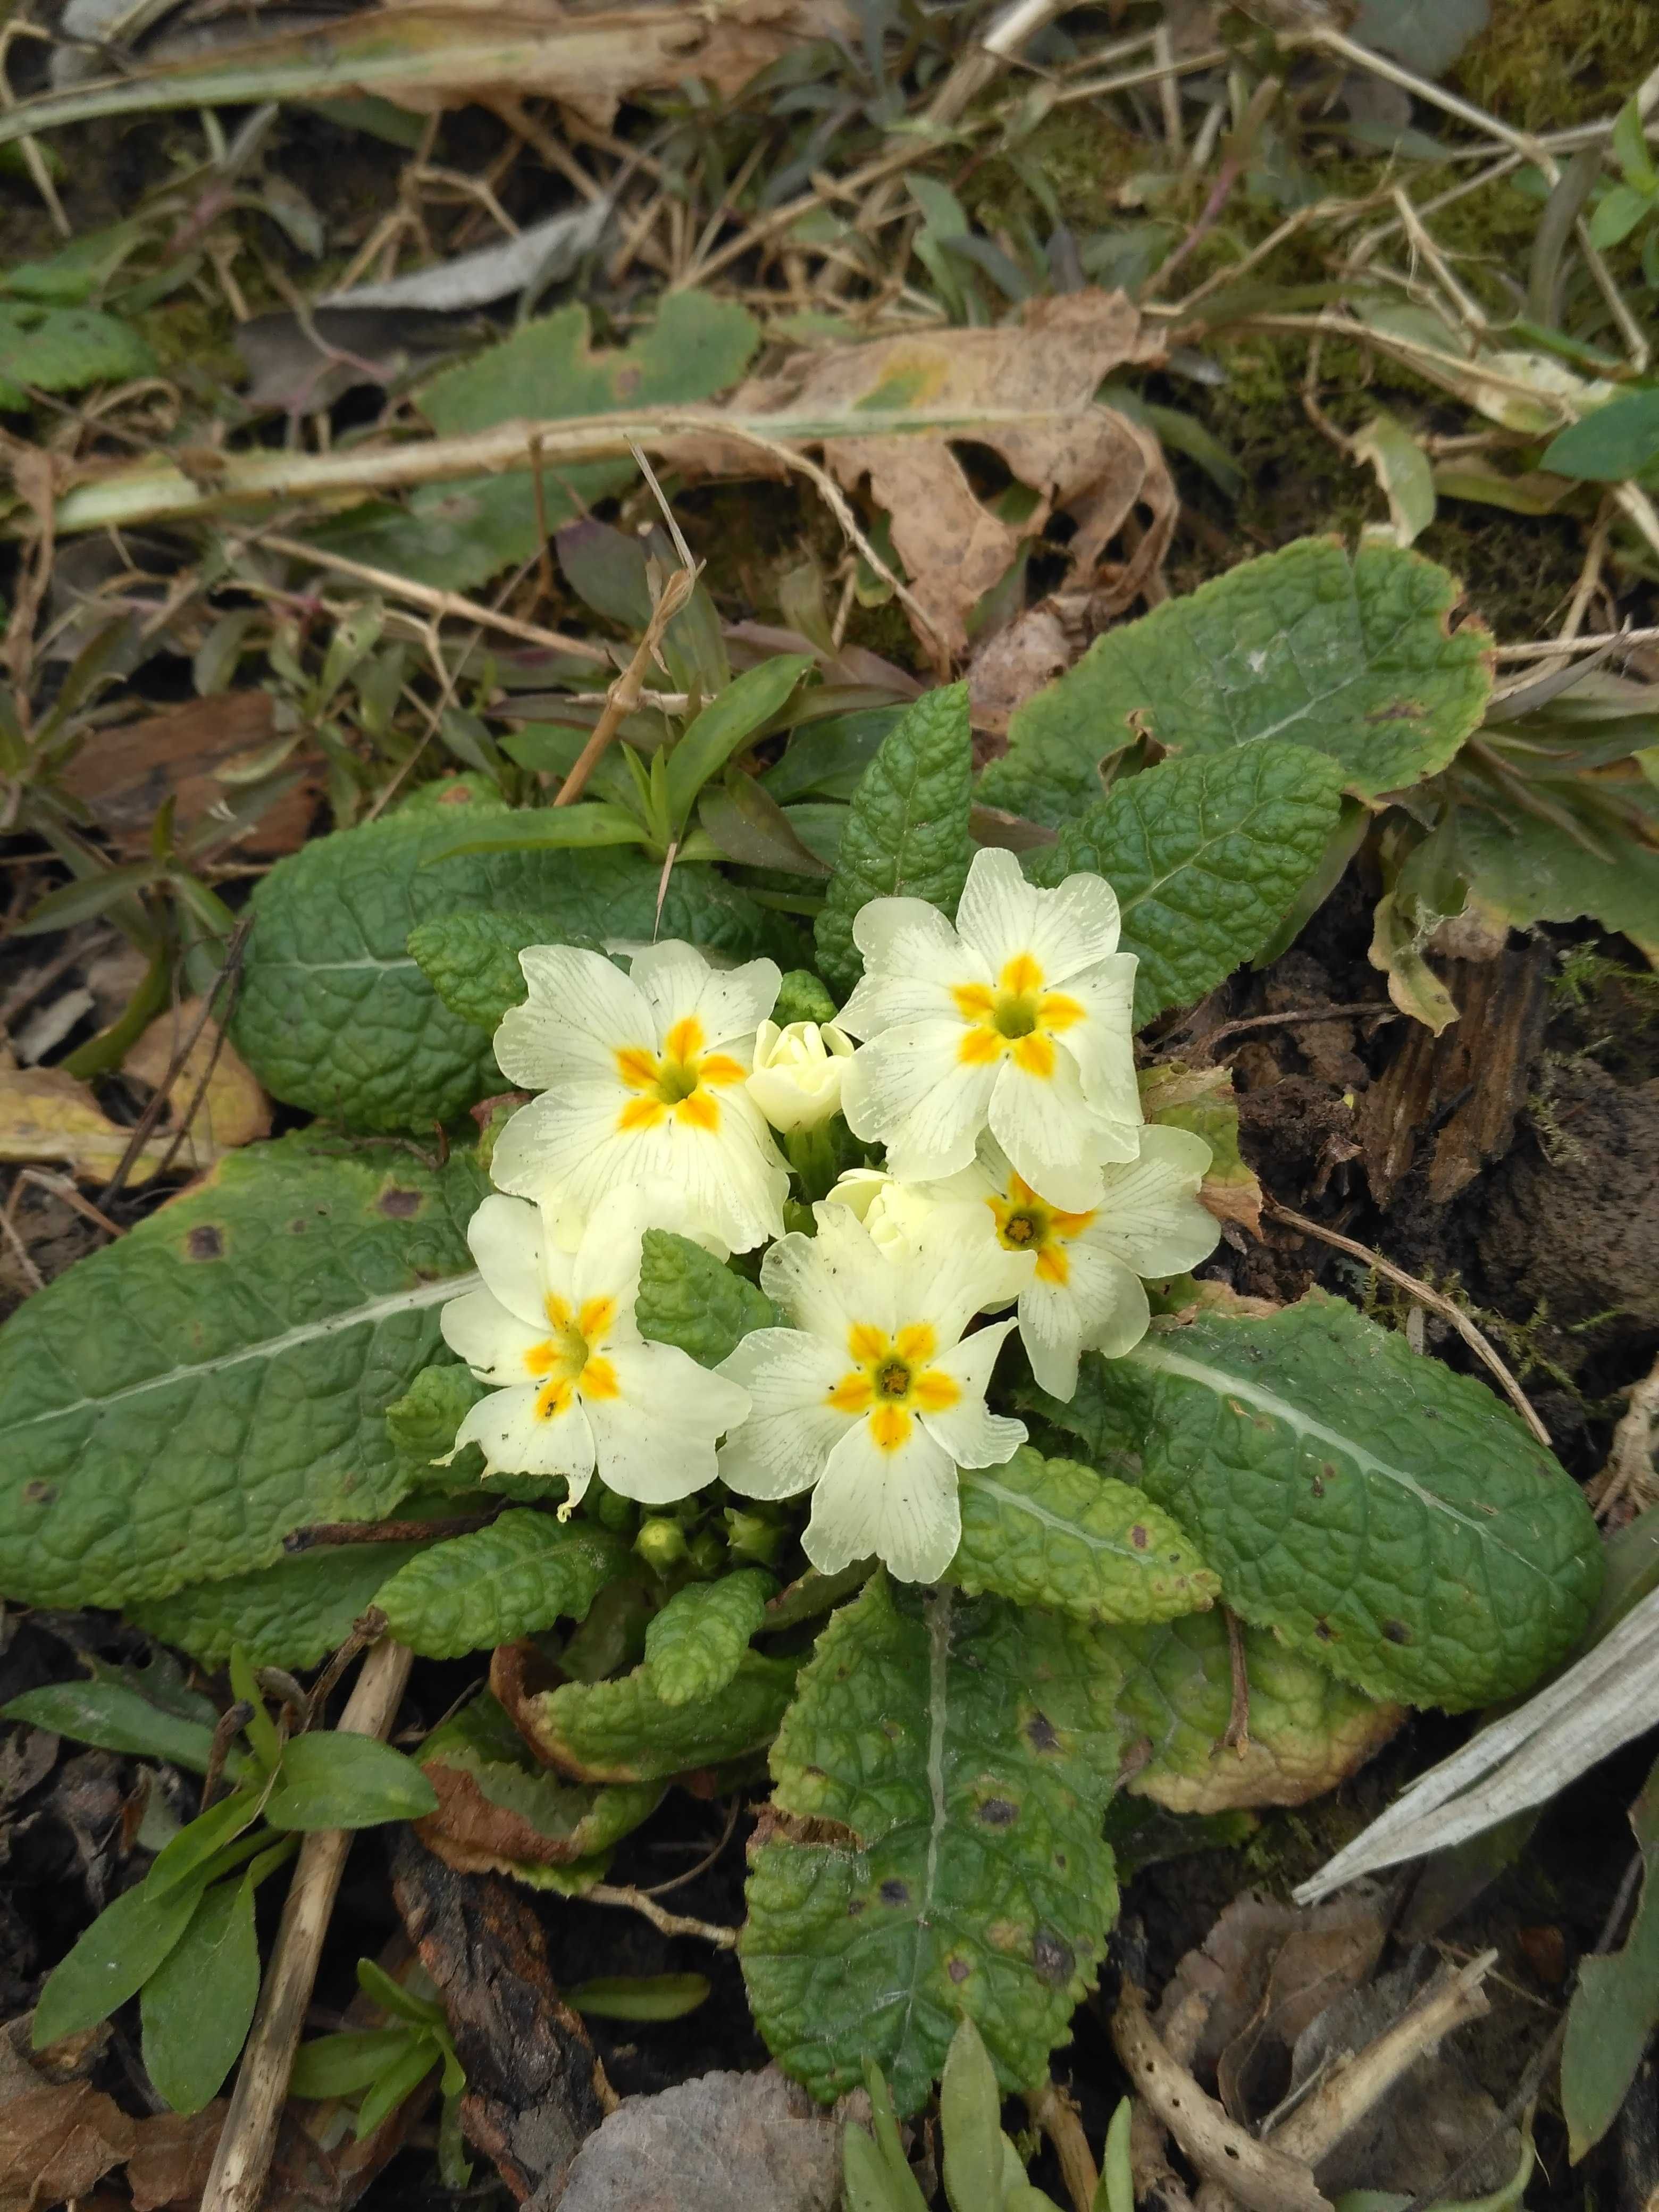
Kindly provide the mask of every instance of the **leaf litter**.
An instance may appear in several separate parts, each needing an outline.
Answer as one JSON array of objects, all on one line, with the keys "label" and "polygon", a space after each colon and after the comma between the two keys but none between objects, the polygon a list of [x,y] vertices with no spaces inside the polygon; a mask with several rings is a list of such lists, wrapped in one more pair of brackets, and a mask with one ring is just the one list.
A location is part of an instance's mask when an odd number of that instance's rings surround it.
[{"label": "leaf litter", "polygon": [[[651,520],[629,449],[646,450],[707,580],[621,732],[647,767],[678,708],[771,653],[811,652],[840,711],[762,732],[692,832],[736,866],[721,927],[754,945],[812,908],[862,775],[917,678],[967,673],[976,766],[966,821],[981,841],[1134,881],[1131,836],[1152,839],[1150,883],[1163,890],[1157,793],[1236,804],[1205,756],[1263,734],[1284,747],[1286,789],[1322,787],[1305,735],[1352,774],[1302,902],[1252,939],[1249,888],[1204,849],[1179,865],[1227,916],[1211,972],[1194,956],[1150,1035],[1168,1095],[1217,1152],[1205,1197],[1225,1237],[1205,1278],[1163,1290],[1169,1316],[1250,1313],[1258,1324],[1321,1278],[1415,1352],[1462,1357],[1444,1315],[1480,1300],[1482,1319],[1581,1478],[1651,1350],[1607,1312],[1642,1294],[1623,1264],[1587,1251],[1564,1326],[1515,1201],[1601,1152],[1582,1066],[1605,1053],[1632,1090],[1652,1077],[1640,962],[1659,939],[1652,911],[1650,550],[1659,538],[1637,461],[1609,478],[1589,441],[1624,361],[1644,375],[1640,100],[1576,219],[1564,197],[1540,228],[1528,305],[1549,310],[1495,344],[1516,304],[1434,192],[1464,131],[1497,167],[1540,154],[1528,223],[1579,150],[1469,106],[1459,55],[1484,67],[1486,10],[1276,9],[1269,61],[1292,87],[1231,106],[1216,65],[1230,34],[1214,9],[1171,10],[1169,46],[1095,52],[1098,27],[1046,27],[1040,10],[978,49],[896,48],[837,9],[636,10],[531,27],[421,9],[300,25],[247,47],[244,27],[178,19],[127,58],[138,74],[89,88],[53,66],[58,89],[7,125],[349,92],[363,128],[421,143],[396,198],[344,219],[324,178],[211,147],[198,207],[126,218],[78,262],[40,255],[6,282],[13,343],[3,398],[135,380],[110,413],[35,415],[18,526],[34,532],[10,630],[25,739],[45,734],[9,818],[59,856],[131,872],[76,897],[131,949],[112,1004],[94,953],[3,973],[32,994],[32,1058],[9,1072],[27,1121],[0,1261],[25,1293],[88,1243],[111,1260],[159,1183],[264,1135],[264,1074],[287,1121],[318,1103],[270,1056],[281,1016],[243,1066],[214,1024],[175,1066],[228,915],[271,859],[368,817],[439,771],[455,799],[513,803],[557,786],[676,556],[660,538],[618,599],[561,526],[627,544]],[[1175,2159],[1206,2184],[1237,2178],[1205,2161],[1243,2150],[1228,2128],[1335,2192],[1355,2185],[1517,2201],[1528,2185],[1530,2125],[1513,2099],[1534,2074],[1541,2015],[1487,2051],[1471,2025],[1495,1980],[1477,1946],[1515,1928],[1505,1890],[1468,1922],[1465,1984],[1425,1992],[1394,1889],[1297,1911],[1248,1893],[1264,1870],[1279,1894],[1395,1797],[1430,1753],[1420,1724],[1218,1610],[1126,1633],[1146,1643],[1109,1817],[1132,1911],[1152,1924],[1174,2093],[1218,2091],[1213,2118],[1155,2153],[1147,2111],[1122,2106],[1136,2181]],[[671,1738],[653,1661],[645,1565],[601,1589],[557,1651],[517,1646],[543,1765],[482,1699],[433,1738],[442,1808],[421,1824],[456,1887],[445,1911],[489,1928],[481,1978],[450,1960],[440,1980],[452,2018],[474,2020],[467,2126],[516,2187],[540,2188],[596,2119],[585,2046],[566,2027],[550,1974],[531,1967],[533,1996],[487,1986],[502,1956],[532,1958],[531,1926],[500,1904],[540,1892],[532,1919],[590,1946],[589,1977],[705,1960],[744,1907],[714,1872],[664,1903],[653,1854],[682,1834],[697,1792],[759,1796],[746,1708],[692,1743]],[[1504,1960],[1538,2006],[1571,1999],[1564,2081],[1571,2151],[1609,2186],[1651,2023],[1638,1998],[1651,1912],[1598,1928],[1619,1868],[1564,1874],[1547,1824],[1534,1865],[1556,1918]],[[643,2203],[640,2142],[665,2142],[726,2195],[756,2112],[779,2100],[751,2039],[743,2072],[705,2071],[693,2014],[690,2043],[594,2032],[629,2094],[575,2158],[606,2203]],[[1499,1769],[1505,1815],[1537,1813],[1590,1759],[1652,1719],[1619,1630],[1519,1713],[1529,1777]],[[143,609],[103,668],[42,684],[32,629],[71,532],[159,519],[82,597]],[[132,2118],[108,2069],[59,2145],[44,2109],[38,2187],[125,2123],[167,2170],[129,2162],[134,2202],[210,2196],[211,2129]],[[385,1576],[357,1543],[306,1632],[335,1641],[456,1510],[423,1445],[384,1474]],[[144,291],[206,302],[256,371],[242,405],[287,415],[284,449],[259,451],[218,364],[180,374]],[[362,1054],[333,1104],[422,1149],[447,1105],[415,1084],[400,1096],[373,1064],[379,999],[345,1008],[336,1063]],[[1340,2156],[1320,2148],[1349,2066],[1413,2020],[1464,2024],[1445,2051],[1352,2121]],[[1282,452],[1326,504],[1262,531],[1254,472],[1207,426],[1240,420],[1240,393],[1261,384]],[[1073,2083],[1084,2123],[1041,2173],[1046,2189],[1087,2202],[1085,2168],[1124,2079],[1080,2011]],[[757,2154],[770,2201],[834,2201],[839,2154],[785,2146],[824,2124],[793,2107]],[[421,121],[482,94],[505,119],[501,154],[474,179],[438,170]],[[651,935],[689,866],[647,848],[586,895],[605,920],[625,896],[643,910],[615,933]],[[1498,547],[1556,559],[1531,519],[1547,508],[1568,564],[1546,622],[1491,566]],[[1226,648],[1277,655],[1301,689],[1238,727]],[[1634,631],[1619,670],[1554,690],[1511,679],[1528,653],[1564,678],[1584,634]],[[1608,1516],[1638,1536],[1654,1482],[1646,1424],[1620,1460]],[[251,296],[244,224],[276,225],[302,274]],[[220,1665],[223,1624],[189,1609],[187,1591],[135,1601]],[[306,1552],[208,1586],[280,1625],[282,1577]],[[352,1161],[362,1138],[324,1132],[343,1253],[359,1233]],[[800,1815],[757,1839],[774,1863],[854,1840]],[[1369,1273],[1352,1234],[1340,1260],[1262,1200],[1381,1244],[1393,1272]],[[777,1547],[763,1514],[725,1520],[738,1574],[757,1575]],[[1413,574],[1430,587],[1376,655],[1369,609]],[[166,1107],[106,1212],[97,1204],[148,1097]],[[705,2160],[674,2098],[729,2083]],[[497,970],[445,970],[444,1007],[501,1003]],[[428,1161],[375,1153],[381,1197],[418,1198]],[[1079,192],[1060,134],[1069,115],[1096,130],[1087,161],[1105,189]],[[639,1533],[649,1573],[707,1532],[657,1521]],[[397,1285],[424,1280],[447,1230],[416,1222]],[[210,1200],[176,1227],[235,1242],[256,1227]],[[533,147],[580,200],[561,213],[525,185]],[[1202,1976],[1230,1977],[1201,2045],[1187,2033]],[[403,927],[371,924],[366,958],[403,975]],[[467,1103],[484,1097],[488,1020],[463,1045]],[[144,396],[158,368],[187,396],[184,417]],[[197,1122],[159,1179],[155,1164],[200,1091]],[[538,2021],[538,2079],[505,2022]],[[488,311],[521,300],[514,333],[491,342]],[[1304,600],[1273,599],[1284,563],[1310,580]],[[548,289],[580,279],[582,305],[544,311]],[[158,654],[207,696],[181,706]],[[449,1690],[416,1690],[423,1723],[440,1720]],[[1535,933],[1524,977],[1504,924]],[[1340,366],[1351,347],[1371,363],[1375,392]]]}]

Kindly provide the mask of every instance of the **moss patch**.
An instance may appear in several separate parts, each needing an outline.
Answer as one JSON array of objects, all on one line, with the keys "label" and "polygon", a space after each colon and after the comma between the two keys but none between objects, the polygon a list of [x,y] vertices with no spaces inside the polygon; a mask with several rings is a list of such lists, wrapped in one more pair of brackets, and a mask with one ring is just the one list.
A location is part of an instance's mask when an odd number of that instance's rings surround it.
[{"label": "moss patch", "polygon": [[1659,11],[1650,0],[1492,0],[1490,26],[1462,58],[1449,82],[1464,96],[1510,122],[1533,130],[1562,127],[1613,112],[1659,61]]}]

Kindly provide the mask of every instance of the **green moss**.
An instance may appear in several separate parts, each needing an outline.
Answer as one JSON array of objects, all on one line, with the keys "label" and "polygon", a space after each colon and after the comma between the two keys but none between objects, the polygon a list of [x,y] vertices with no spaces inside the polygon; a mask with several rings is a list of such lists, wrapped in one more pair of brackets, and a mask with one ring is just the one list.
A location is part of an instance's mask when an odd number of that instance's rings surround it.
[{"label": "green moss", "polygon": [[1042,232],[1048,228],[1048,218],[1019,169],[1038,170],[1054,193],[1066,223],[1074,229],[1098,228],[1125,219],[1117,197],[1121,185],[1135,172],[1150,167],[1148,147],[1098,109],[1082,104],[1054,110],[1014,146],[1015,161],[1001,151],[992,154],[958,180],[950,179],[966,212],[986,230],[996,230],[1022,214]]},{"label": "green moss", "polygon": [[1659,62],[1659,11],[1650,0],[1492,0],[1490,26],[1462,58],[1449,82],[1464,96],[1510,123],[1534,131],[1562,127],[1613,113]]}]

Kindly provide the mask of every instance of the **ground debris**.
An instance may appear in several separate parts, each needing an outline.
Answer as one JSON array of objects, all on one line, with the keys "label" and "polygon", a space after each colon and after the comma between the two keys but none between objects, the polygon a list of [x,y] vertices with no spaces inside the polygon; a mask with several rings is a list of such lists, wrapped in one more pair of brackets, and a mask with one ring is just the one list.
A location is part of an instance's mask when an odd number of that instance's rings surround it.
[{"label": "ground debris", "polygon": [[774,2065],[756,2072],[711,2072],[653,2095],[628,2100],[609,2117],[578,2154],[562,2197],[538,2197],[538,2212],[558,2202],[563,2212],[831,2212],[841,2198],[841,2126]]}]

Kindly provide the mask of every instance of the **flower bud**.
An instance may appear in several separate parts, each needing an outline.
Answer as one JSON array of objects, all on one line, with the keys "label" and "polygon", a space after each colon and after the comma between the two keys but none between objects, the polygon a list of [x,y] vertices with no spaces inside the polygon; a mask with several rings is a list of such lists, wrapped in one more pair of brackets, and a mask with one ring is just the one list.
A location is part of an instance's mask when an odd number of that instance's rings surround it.
[{"label": "flower bud", "polygon": [[635,1551],[655,1573],[661,1577],[684,1561],[689,1552],[684,1533],[677,1520],[654,1516],[643,1521],[635,1541]]},{"label": "flower bud", "polygon": [[877,1247],[893,1256],[908,1245],[937,1203],[932,1194],[917,1186],[902,1183],[881,1169],[864,1168],[847,1170],[838,1180],[830,1194],[830,1203],[846,1206],[863,1224]]},{"label": "flower bud", "polygon": [[784,1133],[816,1127],[830,1118],[839,1109],[843,1075],[855,1048],[850,1039],[832,1024],[798,1021],[781,1030],[769,1019],[760,1024],[754,1048],[753,1072],[747,1079],[748,1092],[772,1127]]}]

